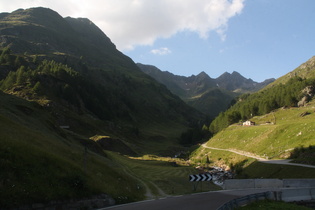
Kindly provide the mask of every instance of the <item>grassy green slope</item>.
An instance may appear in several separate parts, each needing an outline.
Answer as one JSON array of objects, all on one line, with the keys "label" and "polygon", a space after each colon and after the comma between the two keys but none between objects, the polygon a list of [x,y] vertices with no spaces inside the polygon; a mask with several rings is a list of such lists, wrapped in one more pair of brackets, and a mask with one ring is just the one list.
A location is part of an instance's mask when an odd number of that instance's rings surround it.
[{"label": "grassy green slope", "polygon": [[[255,155],[267,159],[271,159],[288,158],[297,151],[304,151],[305,156],[297,155],[297,162],[312,164],[315,162],[313,148],[315,144],[314,132],[315,130],[315,101],[313,100],[304,107],[295,108],[279,109],[269,114],[254,117],[250,120],[255,122],[256,126],[243,126],[239,124],[233,124],[218,133],[208,141],[205,146],[222,149],[227,149],[240,152],[244,154]],[[299,167],[274,165],[266,164],[255,162],[256,159],[226,151],[205,148],[201,146],[191,155],[191,160],[197,163],[204,163],[208,155],[212,164],[226,166],[240,172],[244,170],[245,177],[292,178],[314,178],[314,169],[303,169]]]},{"label": "grassy green slope", "polygon": [[[30,102],[12,95],[0,92],[0,163],[1,167],[0,174],[0,206],[11,208],[36,203],[84,198],[103,193],[108,194],[114,198],[117,204],[169,195],[191,193],[191,186],[188,180],[188,175],[199,173],[194,168],[187,166],[182,166],[172,163],[178,160],[169,158],[164,160],[157,159],[152,161],[132,159],[114,152],[105,151],[96,143],[87,137],[89,132],[75,132],[63,129],[55,125],[55,118],[46,109],[34,102]],[[70,110],[63,110],[67,115],[77,120],[78,124],[75,130],[79,130],[85,127],[91,129],[90,135],[102,133],[102,121],[94,119],[86,115],[78,115]],[[142,149],[147,149],[153,153],[157,153],[165,146],[173,146],[166,139],[156,136],[155,143],[151,143],[151,149],[144,144]],[[162,135],[170,135],[171,129],[163,132]],[[217,190],[213,184],[209,189]],[[86,124],[81,125],[84,120]],[[84,151],[87,146],[87,152]],[[149,132],[153,132],[152,128]]]},{"label": "grassy green slope", "polygon": [[1,167],[0,176],[0,207],[10,207],[28,204],[28,203],[43,202],[54,200],[65,200],[73,198],[80,198],[102,193],[107,193],[114,197],[118,203],[138,200],[144,198],[144,191],[136,188],[137,182],[131,177],[112,167],[113,162],[102,152],[96,153],[88,149],[86,154],[84,147],[81,142],[86,142],[86,145],[90,145],[88,139],[79,139],[71,134],[60,129],[49,126],[52,122],[52,118],[37,105],[15,97],[1,93],[0,107],[0,163]]},{"label": "grassy green slope", "polygon": [[[179,135],[205,117],[187,105],[163,86],[139,70],[135,63],[116,49],[114,45],[104,33],[88,19],[63,18],[54,11],[43,8],[34,8],[25,10],[18,10],[12,13],[4,14],[0,20],[0,29],[5,41],[0,43],[3,47],[10,43],[12,53],[8,53],[5,59],[0,59],[0,80],[7,82],[9,73],[16,72],[22,63],[26,67],[24,72],[29,75],[24,77],[25,82],[19,84],[13,83],[1,89],[6,92],[30,100],[35,100],[45,106],[49,103],[53,104],[51,114],[59,116],[58,122],[70,125],[70,130],[88,137],[99,134],[94,131],[95,123],[91,117],[81,120],[75,116],[63,111],[65,107],[72,107],[78,114],[91,115],[106,122],[97,122],[99,129],[113,137],[123,138],[131,144],[138,144],[131,146],[139,152],[147,151],[156,154],[174,153],[172,148],[178,147]],[[56,61],[57,65],[67,69],[71,66],[71,72],[76,76],[71,78],[65,74],[67,78],[57,77],[35,70],[41,64],[44,59]],[[34,87],[36,82],[41,82],[42,89],[34,99],[32,87]],[[17,64],[13,62],[19,57],[22,62]],[[151,143],[159,146],[151,147]],[[29,34],[31,30],[33,35]]]},{"label": "grassy green slope", "polygon": [[[266,159],[291,158],[294,162],[315,165],[315,151],[314,147],[315,143],[314,133],[315,129],[314,111],[315,103],[314,99],[302,107],[296,107],[298,102],[303,95],[302,90],[307,86],[315,86],[312,82],[314,75],[315,57],[313,57],[293,71],[275,81],[262,90],[257,93],[242,96],[238,102],[234,106],[214,120],[210,126],[213,130],[217,132],[215,136],[208,141],[204,146],[198,147],[191,156],[191,160],[198,164],[206,165],[207,158],[209,158],[212,164],[222,166],[236,171],[239,177],[266,178],[314,178],[314,169],[310,168],[303,168],[295,166],[275,165],[257,162],[254,156]],[[248,119],[255,122],[257,125],[247,127],[235,122],[241,122]],[[210,149],[205,147],[211,147],[217,149]]]},{"label": "grassy green slope", "polygon": [[258,162],[254,162],[241,169],[240,167],[238,170],[237,178],[268,178],[289,179],[303,178],[308,179],[314,179],[315,169],[313,168],[309,168],[296,166],[288,165],[283,165],[271,164]]},{"label": "grassy green slope", "polygon": [[[141,158],[131,159],[126,157],[120,156],[114,153],[108,154],[118,163],[124,166],[124,169],[135,176],[141,179],[147,186],[150,190],[154,197],[158,197],[162,196],[164,197],[168,195],[178,195],[187,194],[192,192],[192,187],[189,181],[189,175],[194,174],[198,174],[198,171],[192,167],[180,165],[181,161],[177,164],[178,159],[166,158],[160,158],[156,156],[145,156]],[[203,190],[215,190],[220,189],[212,183],[209,188]]]},{"label": "grassy green slope", "polygon": [[[273,158],[278,157],[287,150],[290,150],[300,146],[307,147],[315,144],[315,141],[313,133],[315,131],[314,102],[305,107],[284,109],[280,109],[269,114],[255,117],[249,120],[256,122],[256,126],[249,126],[249,127],[236,124],[230,126],[213,137],[207,144],[209,146],[223,148],[229,148],[241,150],[257,154],[257,155],[268,158]],[[303,116],[306,112],[308,115]]]},{"label": "grassy green slope", "polygon": [[[0,207],[14,207],[32,203],[87,197],[95,194],[106,193],[110,195],[119,203],[123,203],[145,199],[147,191],[146,185],[151,186],[153,193],[155,186],[162,180],[141,180],[136,176],[150,167],[145,164],[140,170],[129,172],[124,164],[132,165],[139,161],[125,159],[114,153],[112,154],[102,150],[100,144],[89,139],[93,136],[108,136],[121,142],[140,154],[168,154],[180,151],[178,140],[179,135],[203,116],[172,94],[164,87],[140,71],[129,57],[122,55],[101,31],[87,19],[64,19],[50,9],[35,8],[1,15],[0,26],[1,34],[6,42],[1,42],[2,47],[10,44],[12,52],[1,50],[0,63],[0,82],[5,93],[0,92]],[[188,167],[182,169],[178,167],[179,173],[172,172],[173,181],[179,178],[183,184],[188,178],[187,174],[195,170]],[[159,163],[152,165],[152,170],[157,165],[160,170],[173,170],[169,164]],[[67,129],[60,129],[62,125],[70,127]],[[26,66],[24,70],[18,70],[22,65]],[[93,34],[86,34],[86,31],[93,31]],[[114,149],[123,152],[121,148]],[[178,193],[183,192],[179,187]],[[42,60],[55,60],[55,62]]]}]

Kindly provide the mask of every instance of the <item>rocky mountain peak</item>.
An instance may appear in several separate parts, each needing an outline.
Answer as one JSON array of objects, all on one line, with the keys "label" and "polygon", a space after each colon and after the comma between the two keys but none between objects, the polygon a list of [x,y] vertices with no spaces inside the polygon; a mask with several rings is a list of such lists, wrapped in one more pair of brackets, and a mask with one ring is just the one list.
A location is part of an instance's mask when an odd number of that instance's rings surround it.
[{"label": "rocky mountain peak", "polygon": [[201,72],[196,76],[203,77],[209,77],[208,74],[207,74],[203,71]]},{"label": "rocky mountain peak", "polygon": [[[10,49],[15,53],[39,54],[57,58],[55,57],[66,56],[75,59],[84,58],[84,62],[88,62],[89,65],[97,67],[105,66],[112,62],[115,57],[124,57],[129,63],[133,63],[134,69],[138,70],[131,59],[119,52],[109,38],[105,35],[103,31],[96,26],[93,22],[86,18],[74,18],[68,17],[64,18],[54,11],[50,9],[41,7],[26,9],[20,9],[10,13],[0,13],[0,47],[6,47],[10,45]],[[12,24],[13,21],[17,24]]]},{"label": "rocky mountain peak", "polygon": [[231,77],[234,78],[245,79],[245,80],[247,79],[238,72],[237,71],[233,71],[231,74]]},{"label": "rocky mountain peak", "polygon": [[37,8],[23,9],[19,9],[6,16],[4,20],[7,19],[7,20],[11,20],[13,19],[19,21],[23,21],[30,24],[52,29],[54,30],[58,29],[59,31],[61,27],[62,30],[67,30],[68,26],[63,17],[61,16],[56,12],[48,8],[40,7],[35,7]]},{"label": "rocky mountain peak", "polygon": [[301,69],[312,68],[314,68],[315,66],[315,56],[313,56],[313,57],[309,59],[309,60],[301,65],[300,66]]},{"label": "rocky mountain peak", "polygon": [[204,82],[213,83],[213,79],[207,74],[203,71],[202,72],[197,75],[198,76],[193,77],[193,76],[187,78],[195,78],[193,79],[199,82],[204,81]]}]

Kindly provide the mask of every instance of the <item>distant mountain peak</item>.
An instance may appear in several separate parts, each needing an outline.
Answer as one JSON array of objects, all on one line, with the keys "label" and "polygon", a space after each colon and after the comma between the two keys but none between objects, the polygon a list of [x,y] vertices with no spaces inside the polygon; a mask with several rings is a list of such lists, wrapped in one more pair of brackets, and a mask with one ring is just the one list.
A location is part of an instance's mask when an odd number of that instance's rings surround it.
[{"label": "distant mountain peak", "polygon": [[212,79],[208,74],[203,71],[199,73],[196,77],[203,80],[211,80]]},{"label": "distant mountain peak", "polygon": [[230,78],[235,77],[233,78],[238,77],[242,78],[247,79],[238,72],[236,71],[231,72],[233,73],[225,72],[216,79],[225,78]]},{"label": "distant mountain peak", "polygon": [[208,74],[203,71],[201,72],[196,76],[208,76]]},{"label": "distant mountain peak", "polygon": [[[233,76],[239,76],[243,77],[239,72],[235,71],[234,71],[230,74]],[[245,78],[245,77],[244,76],[244,78]]]},{"label": "distant mountain peak", "polygon": [[219,76],[219,77],[226,76],[230,76],[231,74],[229,72],[225,71],[224,73]]}]

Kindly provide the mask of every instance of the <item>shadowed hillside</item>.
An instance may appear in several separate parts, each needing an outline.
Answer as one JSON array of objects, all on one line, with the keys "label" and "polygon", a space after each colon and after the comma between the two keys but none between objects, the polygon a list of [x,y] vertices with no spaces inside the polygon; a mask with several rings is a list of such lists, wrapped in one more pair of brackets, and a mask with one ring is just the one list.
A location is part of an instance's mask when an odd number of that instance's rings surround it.
[{"label": "shadowed hillside", "polygon": [[129,173],[123,167],[108,156],[108,150],[124,154],[140,155],[149,153],[171,155],[183,149],[178,142],[180,135],[186,130],[203,125],[204,115],[187,105],[178,97],[174,95],[164,86],[142,72],[132,60],[121,53],[104,33],[88,19],[63,18],[58,13],[46,8],[34,8],[25,10],[20,9],[11,13],[1,13],[0,18],[0,132],[0,207],[15,207],[28,204],[58,200],[80,199],[105,193],[113,197],[118,204],[144,199],[148,188],[145,183]]},{"label": "shadowed hillside", "polygon": [[[4,14],[0,21],[1,39],[1,46],[10,48],[3,48],[2,53],[1,67],[2,91],[21,96],[29,95],[28,97],[33,100],[40,100],[45,98],[46,103],[71,106],[78,111],[83,113],[88,112],[93,113],[95,117],[112,122],[117,127],[129,127],[142,133],[142,129],[149,129],[151,123],[172,124],[182,125],[182,129],[192,126],[200,120],[203,116],[188,106],[164,87],[140,71],[135,63],[128,57],[116,50],[115,46],[105,34],[90,21],[82,18],[74,19],[69,17],[63,18],[54,11],[43,8],[36,8],[25,10],[18,10],[10,14]],[[23,75],[23,81],[13,81],[18,74]],[[60,103],[65,101],[67,104]]]}]

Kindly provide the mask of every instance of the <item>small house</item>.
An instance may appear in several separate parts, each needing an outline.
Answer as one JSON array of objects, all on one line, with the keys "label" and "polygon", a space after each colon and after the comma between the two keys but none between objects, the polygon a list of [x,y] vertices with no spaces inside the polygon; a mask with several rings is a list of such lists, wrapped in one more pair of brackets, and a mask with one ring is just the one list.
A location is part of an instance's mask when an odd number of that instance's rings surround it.
[{"label": "small house", "polygon": [[243,122],[243,126],[251,126],[255,125],[255,122],[247,120],[248,121]]}]

